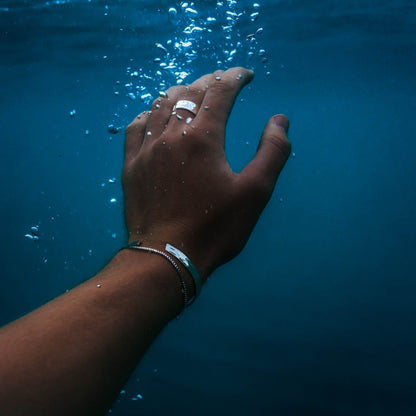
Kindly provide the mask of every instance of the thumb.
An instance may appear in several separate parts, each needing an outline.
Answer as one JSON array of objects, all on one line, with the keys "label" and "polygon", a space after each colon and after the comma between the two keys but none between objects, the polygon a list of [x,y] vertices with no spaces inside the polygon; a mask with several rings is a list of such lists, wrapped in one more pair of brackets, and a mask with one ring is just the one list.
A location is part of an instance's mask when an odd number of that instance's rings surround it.
[{"label": "thumb", "polygon": [[284,115],[280,114],[272,117],[266,126],[264,131],[255,156],[251,162],[245,167],[241,173],[248,181],[258,185],[266,191],[268,197],[271,195],[278,177],[286,162],[291,152],[291,145],[287,137],[289,126],[289,119]]}]

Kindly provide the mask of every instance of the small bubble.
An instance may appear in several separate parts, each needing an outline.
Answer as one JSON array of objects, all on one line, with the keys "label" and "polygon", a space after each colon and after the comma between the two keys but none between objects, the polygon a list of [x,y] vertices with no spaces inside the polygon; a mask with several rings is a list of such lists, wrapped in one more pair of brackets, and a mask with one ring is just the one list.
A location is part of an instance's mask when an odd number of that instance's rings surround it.
[{"label": "small bubble", "polygon": [[284,201],[283,198],[280,198],[279,201],[281,203],[285,202]]},{"label": "small bubble", "polygon": [[267,52],[263,49],[260,49],[258,53],[258,54],[260,57],[264,57],[266,53]]},{"label": "small bubble", "polygon": [[32,234],[37,235],[38,235],[39,231],[39,227],[37,226],[32,226],[30,229]]},{"label": "small bubble", "polygon": [[148,135],[146,136],[151,136],[152,134],[151,130],[150,132],[149,130],[146,134]]},{"label": "small bubble", "polygon": [[210,133],[209,129],[208,131],[207,129],[206,134],[209,135]]},{"label": "small bubble", "polygon": [[137,397],[139,399],[143,399],[143,396],[141,394],[137,394],[136,398]]},{"label": "small bubble", "polygon": [[259,16],[259,13],[257,12],[255,12],[251,14],[250,17],[251,21],[253,22],[257,20]]},{"label": "small bubble", "polygon": [[265,30],[261,27],[256,30],[256,34],[262,34],[264,31]]},{"label": "small bubble", "polygon": [[116,182],[116,178],[114,176],[113,178],[109,178],[108,181],[108,183],[115,183]]},{"label": "small bubble", "polygon": [[296,154],[294,151],[292,154],[293,159],[294,158],[296,158]]},{"label": "small bubble", "polygon": [[136,100],[136,95],[134,93],[131,93],[127,94],[128,98],[130,98],[132,100]]},{"label": "small bubble", "polygon": [[184,118],[178,114],[176,115],[178,120],[182,120]]},{"label": "small bubble", "polygon": [[110,203],[115,204],[117,201],[117,199],[115,198],[111,198],[110,201]]},{"label": "small bubble", "polygon": [[193,118],[192,117],[188,117],[185,122],[187,123],[185,124],[190,124],[193,120]]},{"label": "small bubble", "polygon": [[236,79],[241,80],[243,78],[242,74],[239,74]]},{"label": "small bubble", "polygon": [[164,91],[160,91],[159,93],[160,97],[167,98],[168,98],[168,94]]},{"label": "small bubble", "polygon": [[215,79],[217,81],[221,81],[221,77],[220,76],[216,76]]},{"label": "small bubble", "polygon": [[209,106],[205,106],[204,109],[204,110],[208,111],[210,107]]},{"label": "small bubble", "polygon": [[270,76],[271,74],[270,70],[269,72],[268,70],[266,73],[266,76]]},{"label": "small bubble", "polygon": [[109,133],[114,134],[120,133],[119,132],[120,129],[114,125],[113,124],[109,124],[107,128]]},{"label": "small bubble", "polygon": [[188,133],[185,131],[184,131],[182,132],[182,136],[184,136]]},{"label": "small bubble", "polygon": [[117,235],[118,234],[114,233],[110,236],[114,239],[116,239]]},{"label": "small bubble", "polygon": [[253,6],[253,8],[257,9],[260,8],[260,4],[256,3],[254,3]]},{"label": "small bubble", "polygon": [[71,117],[74,117],[76,113],[76,110],[74,109],[72,110],[71,110],[69,114],[70,114]]},{"label": "small bubble", "polygon": [[156,109],[160,109],[160,105],[158,104],[156,104],[155,107]]},{"label": "small bubble", "polygon": [[181,165],[184,166],[185,164],[184,160],[183,162],[182,160]]},{"label": "small bubble", "polygon": [[97,288],[101,288],[101,284],[97,284],[96,286]]},{"label": "small bubble", "polygon": [[29,240],[33,240],[34,238],[35,237],[31,234],[25,234],[25,236],[24,237]]},{"label": "small bubble", "polygon": [[85,130],[85,134],[87,137],[90,133],[90,131],[89,130]]}]

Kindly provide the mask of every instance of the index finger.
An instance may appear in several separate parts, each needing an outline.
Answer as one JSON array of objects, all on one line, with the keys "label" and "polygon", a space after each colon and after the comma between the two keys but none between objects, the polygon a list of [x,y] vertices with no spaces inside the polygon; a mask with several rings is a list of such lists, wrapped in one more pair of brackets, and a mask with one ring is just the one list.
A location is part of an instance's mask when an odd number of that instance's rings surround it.
[{"label": "index finger", "polygon": [[212,78],[198,113],[193,124],[218,135],[223,138],[225,134],[225,127],[236,98],[243,87],[247,85],[254,78],[254,72],[250,70],[240,67],[236,67],[228,70]]}]

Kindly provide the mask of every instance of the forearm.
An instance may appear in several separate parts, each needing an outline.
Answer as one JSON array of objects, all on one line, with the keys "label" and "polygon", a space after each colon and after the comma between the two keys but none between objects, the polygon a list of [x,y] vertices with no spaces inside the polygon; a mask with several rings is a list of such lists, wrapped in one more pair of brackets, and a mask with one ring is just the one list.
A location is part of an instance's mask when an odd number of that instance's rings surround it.
[{"label": "forearm", "polygon": [[0,332],[0,414],[14,415],[103,415],[118,394],[149,345],[164,326],[180,312],[183,303],[178,276],[167,260],[158,255],[129,250],[124,250],[117,255],[103,271],[90,280],[4,328]]}]

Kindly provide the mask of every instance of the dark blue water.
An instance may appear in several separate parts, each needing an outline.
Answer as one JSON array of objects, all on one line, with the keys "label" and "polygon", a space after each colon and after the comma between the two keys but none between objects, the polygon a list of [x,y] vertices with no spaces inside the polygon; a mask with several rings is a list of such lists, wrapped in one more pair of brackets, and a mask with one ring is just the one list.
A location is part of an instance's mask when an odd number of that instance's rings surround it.
[{"label": "dark blue water", "polygon": [[[113,415],[349,415],[416,415],[416,333],[416,255],[416,127],[416,5],[413,0],[260,1],[259,18],[252,23],[253,2],[239,1],[233,7],[242,13],[226,37],[218,21],[225,16],[224,7],[207,0],[194,5],[200,16],[217,16],[217,23],[193,41],[197,54],[190,58],[184,50],[169,53],[192,78],[216,69],[221,59],[224,67],[247,64],[256,70],[256,78],[238,103],[230,120],[226,150],[231,164],[238,171],[254,154],[262,128],[271,115],[284,111],[291,120],[290,136],[294,153],[281,176],[275,193],[242,255],[213,274],[198,302],[162,333],[134,374],[114,408]],[[159,70],[153,59],[162,56],[155,43],[167,44],[168,39],[185,39],[180,23],[168,21],[168,8],[181,6],[174,2],[116,1],[1,1],[0,6],[0,107],[1,144],[0,185],[2,225],[0,299],[0,325],[15,319],[96,273],[125,242],[119,175],[122,164],[123,133],[109,134],[109,123],[121,127],[146,107],[136,87],[153,94],[161,84],[175,82],[174,70]],[[240,41],[233,59],[227,63],[223,52]],[[38,225],[39,241],[25,238]],[[245,38],[262,27],[254,45]],[[257,53],[264,48],[267,62]],[[127,97],[132,87],[137,99]]]}]

